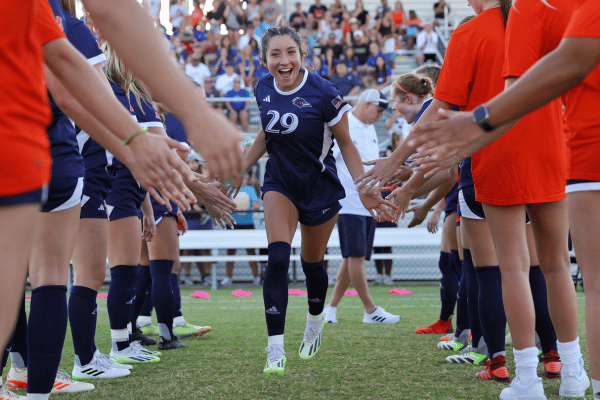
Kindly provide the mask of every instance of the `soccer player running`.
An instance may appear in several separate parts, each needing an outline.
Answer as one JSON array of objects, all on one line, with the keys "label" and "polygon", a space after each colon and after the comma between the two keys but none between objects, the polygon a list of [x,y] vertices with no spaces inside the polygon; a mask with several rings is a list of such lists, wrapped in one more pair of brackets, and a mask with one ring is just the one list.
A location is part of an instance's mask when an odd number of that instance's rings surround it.
[{"label": "soccer player running", "polygon": [[[347,114],[350,108],[333,85],[301,67],[304,56],[298,32],[288,27],[270,28],[262,37],[262,63],[268,67],[270,73],[261,78],[255,89],[263,127],[242,162],[242,172],[228,190],[231,194],[241,187],[243,176],[267,150],[269,155],[262,190],[268,246],[268,261],[263,290],[268,336],[268,359],[264,369],[265,373],[283,373],[285,368],[284,330],[288,296],[288,273],[292,240],[299,222],[302,235],[301,262],[306,278],[309,309],[305,334],[299,352],[302,359],[312,358],[317,352],[321,343],[321,333],[328,280],[323,260],[328,240],[337,219],[340,199],[344,197],[344,190],[336,174],[335,161],[331,151],[334,137],[338,142],[342,153],[353,178],[359,176],[364,170],[359,153],[349,136]],[[364,206],[375,218],[376,212],[387,218],[392,218],[385,206],[394,206],[380,197],[378,189],[359,195]],[[325,123],[330,127],[333,135],[325,131]]]},{"label": "soccer player running", "polygon": [[[337,223],[343,260],[338,271],[332,296],[329,303],[324,310],[326,323],[337,323],[337,308],[351,282],[357,291],[365,309],[363,323],[395,323],[400,320],[400,316],[394,315],[375,305],[370,295],[365,272],[364,260],[370,260],[373,247],[374,235],[377,222],[370,215],[363,205],[351,175],[343,159],[339,145],[336,143],[333,148],[333,155],[336,161],[337,174],[347,196],[340,200],[341,209],[338,218]],[[360,96],[356,107],[348,113],[348,124],[350,137],[355,144],[363,161],[379,157],[379,148],[377,136],[374,125],[382,116],[383,112],[388,107],[388,101],[382,93],[375,89],[367,89]]]}]

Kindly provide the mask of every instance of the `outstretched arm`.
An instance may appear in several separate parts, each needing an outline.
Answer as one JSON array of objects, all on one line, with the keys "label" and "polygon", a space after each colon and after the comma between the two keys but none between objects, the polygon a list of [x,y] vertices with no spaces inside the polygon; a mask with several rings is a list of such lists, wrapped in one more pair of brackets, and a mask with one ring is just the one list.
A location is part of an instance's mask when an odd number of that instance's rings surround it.
[{"label": "outstretched arm", "polygon": [[239,144],[242,138],[233,125],[229,123],[223,114],[212,109],[200,97],[184,74],[178,69],[153,22],[137,1],[133,0],[83,0],[86,9],[93,18],[95,25],[103,36],[111,45],[119,57],[137,78],[142,80],[151,91],[153,99],[162,103],[166,109],[176,115],[183,123],[193,148],[199,152],[206,161],[212,176],[228,179],[239,172],[242,154]]}]

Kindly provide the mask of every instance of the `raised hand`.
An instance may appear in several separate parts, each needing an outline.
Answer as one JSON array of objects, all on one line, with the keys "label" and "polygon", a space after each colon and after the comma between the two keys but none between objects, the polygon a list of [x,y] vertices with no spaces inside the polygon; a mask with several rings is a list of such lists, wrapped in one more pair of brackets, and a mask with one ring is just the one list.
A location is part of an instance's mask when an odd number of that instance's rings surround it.
[{"label": "raised hand", "polygon": [[375,160],[367,161],[362,162],[365,165],[374,165],[374,167],[357,178],[354,182],[357,186],[357,189],[362,192],[370,191],[374,186],[381,185],[391,180],[400,166],[386,157]]},{"label": "raised hand", "polygon": [[395,209],[395,206],[389,201],[382,198],[380,194],[380,190],[376,188],[375,190],[371,190],[367,192],[359,192],[360,199],[365,208],[369,211],[372,217],[378,221],[394,219],[392,212],[390,212],[390,209]]},{"label": "raised hand", "polygon": [[403,219],[406,213],[411,199],[411,194],[403,187],[401,187],[396,189],[385,198],[392,203],[394,208],[393,217],[394,220]]}]

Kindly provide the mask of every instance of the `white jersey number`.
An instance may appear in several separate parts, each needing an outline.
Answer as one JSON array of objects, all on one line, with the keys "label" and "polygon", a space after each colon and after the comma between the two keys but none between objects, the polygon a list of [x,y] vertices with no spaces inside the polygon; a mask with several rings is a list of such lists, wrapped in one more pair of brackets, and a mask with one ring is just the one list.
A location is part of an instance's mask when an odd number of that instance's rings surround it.
[{"label": "white jersey number", "polygon": [[[274,110],[270,110],[267,114],[272,116],[265,130],[266,132],[273,133],[277,133],[288,134],[293,132],[298,126],[299,121],[297,116],[293,113],[285,113],[280,119],[280,113]],[[280,122],[281,126],[286,129],[283,132],[277,129],[273,129],[277,122]]]}]

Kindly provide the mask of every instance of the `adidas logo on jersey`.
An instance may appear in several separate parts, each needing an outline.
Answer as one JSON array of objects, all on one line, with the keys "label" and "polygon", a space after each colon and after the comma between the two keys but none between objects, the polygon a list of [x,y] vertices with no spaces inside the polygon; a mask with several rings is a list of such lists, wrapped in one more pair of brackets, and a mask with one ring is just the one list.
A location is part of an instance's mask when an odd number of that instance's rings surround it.
[{"label": "adidas logo on jersey", "polygon": [[105,209],[104,204],[102,204],[98,207],[98,211],[105,211]]},{"label": "adidas logo on jersey", "polygon": [[280,313],[275,306],[272,307],[264,311],[268,314],[275,315],[281,314]]},{"label": "adidas logo on jersey", "polygon": [[270,95],[267,96],[267,97],[262,100],[265,102],[270,102]]}]

